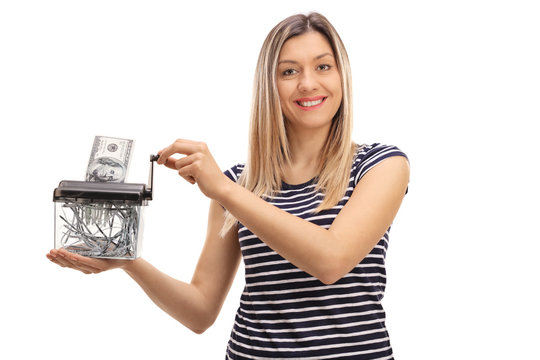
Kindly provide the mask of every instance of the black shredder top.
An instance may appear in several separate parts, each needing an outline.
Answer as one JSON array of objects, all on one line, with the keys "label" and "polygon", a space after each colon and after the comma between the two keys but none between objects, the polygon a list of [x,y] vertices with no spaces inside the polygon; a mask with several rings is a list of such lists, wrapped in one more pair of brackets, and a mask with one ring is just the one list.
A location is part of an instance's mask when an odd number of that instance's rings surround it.
[{"label": "black shredder top", "polygon": [[54,190],[53,199],[54,202],[68,200],[82,202],[102,202],[117,201],[141,205],[147,205],[147,201],[152,199],[152,190],[145,184],[123,183],[97,182],[73,181],[68,181],[64,180],[59,183],[58,187]]}]

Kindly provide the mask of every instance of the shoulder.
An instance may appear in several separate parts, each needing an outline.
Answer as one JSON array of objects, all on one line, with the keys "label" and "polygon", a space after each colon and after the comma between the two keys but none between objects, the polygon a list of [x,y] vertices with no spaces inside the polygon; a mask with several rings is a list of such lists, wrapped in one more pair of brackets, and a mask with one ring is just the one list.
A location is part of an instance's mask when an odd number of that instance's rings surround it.
[{"label": "shoulder", "polygon": [[224,171],[224,174],[232,180],[232,181],[237,182],[239,177],[242,172],[244,168],[244,164],[237,164],[232,167]]},{"label": "shoulder", "polygon": [[382,161],[390,157],[399,156],[404,157],[408,162],[408,157],[401,149],[394,145],[390,145],[379,143],[374,143],[370,145],[365,144],[361,145],[357,145],[357,147],[351,171],[352,175],[353,175],[355,184],[371,169]]}]

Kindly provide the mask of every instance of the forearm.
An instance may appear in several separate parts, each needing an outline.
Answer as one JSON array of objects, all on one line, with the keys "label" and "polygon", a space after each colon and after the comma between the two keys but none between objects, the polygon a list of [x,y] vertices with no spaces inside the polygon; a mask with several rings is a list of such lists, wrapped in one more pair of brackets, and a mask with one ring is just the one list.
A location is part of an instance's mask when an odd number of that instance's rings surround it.
[{"label": "forearm", "polygon": [[[159,162],[176,171],[181,176],[192,184],[196,183],[204,194],[219,203],[277,253],[298,267],[326,283],[334,282],[352,269],[370,252],[391,224],[403,197],[408,181],[408,163],[404,158],[396,156],[385,159],[381,165],[377,165],[361,178],[346,204],[339,212],[328,230],[286,212],[268,203],[232,181],[220,170],[210,153],[206,144],[187,140],[178,139],[175,143],[161,151]],[[183,154],[187,156],[178,159],[171,157],[175,154]]]},{"label": "forearm", "polygon": [[209,327],[213,321],[212,317],[204,297],[196,287],[191,284],[177,280],[163,273],[147,262],[144,259],[140,258],[131,262],[123,269],[129,276],[135,280],[155,304],[171,316],[196,333],[201,333]]},{"label": "forearm", "polygon": [[246,189],[230,181],[225,185],[217,200],[226,208],[244,225],[248,228],[271,248],[299,268],[309,273],[325,283],[333,283],[350,271],[370,252],[391,225],[401,203],[408,183],[409,169],[407,160],[397,156],[386,159],[368,172],[355,187],[347,202],[334,219],[329,230],[288,213],[264,201]]},{"label": "forearm", "polygon": [[325,282],[335,270],[335,265],[340,262],[339,242],[335,241],[334,235],[326,229],[290,214],[266,202],[241,186],[231,182],[218,201],[245,226],[262,240],[271,248],[296,266]]}]

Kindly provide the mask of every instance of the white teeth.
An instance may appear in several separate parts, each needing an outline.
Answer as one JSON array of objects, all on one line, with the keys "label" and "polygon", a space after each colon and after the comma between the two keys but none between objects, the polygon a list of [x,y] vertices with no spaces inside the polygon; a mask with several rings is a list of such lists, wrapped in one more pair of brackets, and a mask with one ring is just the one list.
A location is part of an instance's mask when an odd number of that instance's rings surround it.
[{"label": "white teeth", "polygon": [[325,98],[318,100],[314,101],[302,102],[298,102],[301,106],[306,107],[311,107],[320,104],[324,99]]}]

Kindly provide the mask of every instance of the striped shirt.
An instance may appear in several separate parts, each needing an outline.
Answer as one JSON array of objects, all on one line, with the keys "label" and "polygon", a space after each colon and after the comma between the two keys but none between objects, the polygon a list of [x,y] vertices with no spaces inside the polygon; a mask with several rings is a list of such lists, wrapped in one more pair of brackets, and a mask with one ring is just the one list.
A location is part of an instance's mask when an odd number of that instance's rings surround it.
[{"label": "striped shirt", "polygon": [[[247,228],[239,224],[238,235],[245,268],[245,285],[226,352],[226,359],[350,359],[373,360],[393,359],[392,350],[385,324],[385,313],[381,304],[386,285],[385,259],[388,243],[388,230],[368,255],[349,273],[333,284],[327,285],[293,265],[270,248]],[[332,208],[315,214],[314,210],[322,200],[323,195],[315,192],[315,180],[299,185],[283,184],[281,191],[264,199],[270,203],[292,214],[325,228],[329,228],[341,209],[347,202],[359,180],[374,166],[384,159],[393,156],[407,156],[396,147],[376,143],[371,145],[358,146],[352,166],[348,190],[339,203]],[[236,182],[244,165],[236,165],[224,173]]]}]

